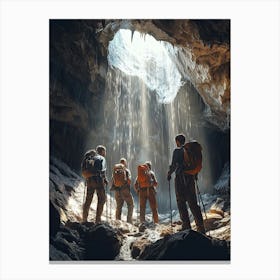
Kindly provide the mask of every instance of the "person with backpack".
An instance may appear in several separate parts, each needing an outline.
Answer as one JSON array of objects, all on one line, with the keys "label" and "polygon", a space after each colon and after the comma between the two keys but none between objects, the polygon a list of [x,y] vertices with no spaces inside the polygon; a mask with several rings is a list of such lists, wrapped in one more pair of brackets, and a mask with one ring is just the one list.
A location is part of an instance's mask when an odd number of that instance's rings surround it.
[{"label": "person with backpack", "polygon": [[185,135],[180,134],[175,137],[175,141],[177,146],[173,151],[172,162],[169,168],[167,176],[167,180],[170,181],[171,179],[171,175],[175,170],[175,190],[178,208],[182,222],[182,230],[191,229],[191,226],[187,206],[186,201],[192,213],[197,227],[197,231],[205,234],[205,230],[201,210],[197,202],[196,191],[195,186],[195,182],[198,173],[202,167],[202,162],[201,147],[199,143],[195,141],[191,142],[185,144]]},{"label": "person with backpack", "polygon": [[85,153],[84,158],[82,162],[82,175],[86,180],[86,185],[87,189],[85,202],[83,206],[83,222],[87,221],[89,210],[93,197],[94,193],[96,192],[98,199],[96,213],[96,218],[95,222],[100,223],[104,205],[106,200],[105,187],[108,183],[106,176],[106,158],[105,160],[106,152],[106,148],[100,144],[95,150],[91,150]]},{"label": "person with backpack", "polygon": [[138,167],[138,173],[137,177],[135,181],[134,188],[138,196],[139,202],[140,200],[140,223],[144,223],[145,221],[146,203],[148,199],[149,201],[150,207],[152,211],[153,220],[155,224],[157,224],[159,220],[158,219],[158,215],[156,195],[156,191],[155,187],[157,187],[158,183],[154,173],[151,169],[152,166],[150,161],[148,161],[144,163],[146,164],[140,165]]},{"label": "person with backpack", "polygon": [[120,163],[116,164],[115,165],[113,169],[112,184],[111,190],[115,191],[116,209],[116,215],[115,213],[116,220],[121,220],[122,207],[123,207],[124,202],[126,202],[128,210],[127,215],[127,222],[132,224],[132,219],[134,204],[133,198],[130,190],[131,180],[131,173],[129,169],[127,167],[127,161],[125,158],[121,158]]}]

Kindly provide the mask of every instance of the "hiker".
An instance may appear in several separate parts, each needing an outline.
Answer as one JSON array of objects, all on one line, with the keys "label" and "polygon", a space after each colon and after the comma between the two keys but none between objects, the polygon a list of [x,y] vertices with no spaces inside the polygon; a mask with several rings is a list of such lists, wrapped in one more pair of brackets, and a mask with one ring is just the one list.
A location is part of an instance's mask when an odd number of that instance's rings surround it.
[{"label": "hiker", "polygon": [[108,183],[106,176],[106,158],[105,160],[106,153],[106,149],[103,145],[98,145],[95,152],[95,150],[91,150],[86,153],[83,160],[82,165],[82,174],[86,179],[86,183],[87,189],[85,202],[83,206],[83,222],[86,222],[88,215],[90,206],[93,198],[94,192],[96,192],[98,199],[96,213],[96,218],[95,222],[100,223],[104,205],[106,200],[105,187]]},{"label": "hiker", "polygon": [[137,194],[140,201],[140,223],[144,223],[145,221],[146,201],[149,200],[150,207],[152,211],[153,220],[156,225],[158,222],[158,214],[156,196],[156,191],[155,187],[157,187],[158,183],[154,173],[151,169],[152,166],[150,161],[148,161],[144,163],[146,164],[140,165],[138,167],[138,175],[135,181],[134,188]]},{"label": "hiker", "polygon": [[132,195],[130,190],[131,184],[131,173],[129,169],[127,167],[127,161],[125,158],[121,158],[119,163],[114,165],[112,180],[112,186],[110,190],[115,191],[116,209],[116,215],[115,213],[116,220],[121,220],[122,206],[123,208],[124,201],[126,202],[128,210],[127,215],[127,222],[132,224],[132,217],[134,204]]},{"label": "hiker", "polygon": [[[195,187],[195,181],[197,174],[196,172],[188,172],[194,174],[188,174],[187,172],[188,167],[190,160],[188,157],[184,156],[186,151],[184,147],[185,143],[185,135],[180,134],[175,137],[175,141],[177,146],[173,152],[172,162],[169,168],[167,176],[167,180],[170,181],[171,179],[171,175],[175,170],[175,190],[178,208],[182,222],[182,230],[191,229],[191,226],[187,207],[186,202],[188,202],[188,205],[192,213],[197,227],[197,231],[205,234],[205,230],[201,210],[197,202],[196,192]],[[201,147],[196,141],[196,143]],[[189,162],[184,162],[188,160]]]}]

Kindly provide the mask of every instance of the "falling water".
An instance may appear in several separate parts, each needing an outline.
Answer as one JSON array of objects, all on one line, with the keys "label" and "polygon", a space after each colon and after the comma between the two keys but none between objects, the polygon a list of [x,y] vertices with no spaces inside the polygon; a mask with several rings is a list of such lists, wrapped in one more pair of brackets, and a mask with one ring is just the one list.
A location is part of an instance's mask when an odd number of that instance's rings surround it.
[{"label": "falling water", "polygon": [[[104,113],[103,120],[99,128],[90,136],[89,143],[104,144],[107,148],[107,155],[108,169],[110,174],[114,164],[118,162],[122,156],[126,158],[134,180],[136,176],[137,165],[149,160],[152,162],[152,168],[155,172],[159,182],[158,197],[159,211],[166,211],[169,205],[168,188],[166,177],[167,172],[172,156],[172,152],[175,147],[174,137],[181,132],[187,136],[187,140],[196,139],[203,145],[203,169],[200,176],[201,185],[203,190],[211,190],[213,186],[206,139],[204,135],[204,128],[201,122],[201,113],[203,109],[203,104],[197,97],[197,93],[191,90],[188,82],[183,82],[174,62],[178,49],[165,42],[159,42],[147,34],[145,39],[136,31],[132,37],[130,30],[120,30],[109,44],[109,53],[108,57],[109,67],[107,72],[105,94]],[[176,204],[174,191],[172,191],[174,207]]]}]

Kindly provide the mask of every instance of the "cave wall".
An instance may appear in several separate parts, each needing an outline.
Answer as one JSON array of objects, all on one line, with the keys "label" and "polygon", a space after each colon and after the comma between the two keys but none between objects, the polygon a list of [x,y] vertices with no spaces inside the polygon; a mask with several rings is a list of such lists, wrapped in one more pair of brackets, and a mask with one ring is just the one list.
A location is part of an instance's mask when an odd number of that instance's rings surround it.
[{"label": "cave wall", "polygon": [[[176,64],[184,79],[192,84],[205,103],[204,118],[211,128],[208,137],[214,143],[218,141],[225,146],[219,155],[214,155],[213,161],[221,166],[229,157],[229,148],[225,142],[229,141],[230,119],[230,20],[224,20],[100,20],[50,20],[50,153],[65,162],[79,172],[81,159],[86,147],[87,135],[89,131],[94,131],[101,119],[97,118],[104,115],[102,103],[104,102],[105,81],[107,70],[107,50],[109,42],[120,28],[126,28],[150,34],[159,40],[164,40],[181,48]],[[225,156],[221,155],[225,150]]]},{"label": "cave wall", "polygon": [[50,94],[50,153],[64,161],[77,171],[80,171],[80,166],[81,158],[84,152],[88,131],[94,129],[98,121],[95,117],[103,107],[101,106],[105,84],[105,78],[107,67],[107,58],[101,55],[100,50],[95,31],[102,23],[101,21],[67,20],[50,20]]}]

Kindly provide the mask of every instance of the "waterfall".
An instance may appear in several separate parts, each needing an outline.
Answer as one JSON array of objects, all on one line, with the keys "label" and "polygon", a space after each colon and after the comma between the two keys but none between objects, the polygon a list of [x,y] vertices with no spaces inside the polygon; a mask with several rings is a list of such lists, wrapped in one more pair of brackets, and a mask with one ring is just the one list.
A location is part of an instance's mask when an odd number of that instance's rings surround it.
[{"label": "waterfall", "polygon": [[[107,154],[108,174],[110,179],[112,169],[114,164],[119,162],[121,157],[125,157],[128,162],[128,167],[132,173],[133,183],[137,175],[137,165],[149,160],[152,162],[152,167],[159,182],[159,187],[157,197],[160,211],[165,211],[169,208],[168,185],[166,178],[168,167],[171,162],[173,149],[175,148],[175,136],[179,133],[184,133],[188,140],[196,139],[203,147],[203,169],[199,177],[200,189],[211,192],[213,185],[207,140],[204,134],[205,128],[201,117],[204,109],[204,105],[197,93],[188,82],[183,82],[174,62],[178,51],[166,42],[158,42],[152,38],[152,46],[144,47],[151,36],[147,35],[145,39],[136,31],[132,38],[130,30],[122,30],[116,34],[114,40],[110,42],[108,59],[109,65],[107,73],[104,100],[104,113],[98,129],[91,133],[89,139],[89,146],[103,144],[107,147]],[[177,207],[174,191],[174,180],[171,181],[173,207]],[[135,44],[136,51],[133,53],[128,49]]]}]

